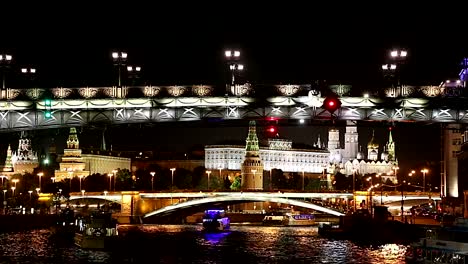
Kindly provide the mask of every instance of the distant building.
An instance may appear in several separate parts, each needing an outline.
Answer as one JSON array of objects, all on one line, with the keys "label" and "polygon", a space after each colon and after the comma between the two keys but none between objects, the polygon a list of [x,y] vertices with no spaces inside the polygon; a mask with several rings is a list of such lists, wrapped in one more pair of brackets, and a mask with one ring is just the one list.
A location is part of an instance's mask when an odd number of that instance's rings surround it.
[{"label": "distant building", "polygon": [[34,169],[38,167],[39,163],[38,158],[36,153],[32,151],[31,139],[27,136],[25,131],[22,131],[19,141],[18,150],[14,153],[13,153],[11,162],[12,162],[15,173],[26,173],[24,172],[33,173]]},{"label": "distant building", "polygon": [[76,128],[70,128],[69,136],[67,142],[67,148],[64,149],[64,154],[61,159],[60,166],[59,170],[55,170],[55,177],[56,181],[62,181],[66,179],[71,179],[75,177],[85,177],[91,174],[89,171],[85,170],[86,164],[83,160],[81,153],[82,151],[79,147],[79,142],[77,134]]},{"label": "distant building", "polygon": [[263,190],[263,169],[264,167],[261,159],[260,159],[258,139],[256,132],[256,126],[255,121],[250,121],[249,126],[249,132],[246,140],[245,155],[244,159],[241,166],[241,178],[242,176],[241,184],[242,182],[241,188],[245,190]]}]

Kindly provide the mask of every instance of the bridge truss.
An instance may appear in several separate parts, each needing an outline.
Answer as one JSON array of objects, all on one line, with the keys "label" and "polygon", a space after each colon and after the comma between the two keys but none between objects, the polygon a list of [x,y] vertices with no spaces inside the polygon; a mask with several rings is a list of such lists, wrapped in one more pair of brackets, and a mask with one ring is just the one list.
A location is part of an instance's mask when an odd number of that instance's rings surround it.
[{"label": "bridge truss", "polygon": [[[463,99],[456,97],[388,97],[379,98],[367,97],[341,97],[342,107],[332,115],[321,106],[325,98],[314,92],[310,92],[305,96],[288,95],[269,97],[260,99],[246,96],[228,96],[224,97],[208,96],[178,96],[174,95],[162,97],[149,94],[136,98],[126,97],[122,89],[113,87],[109,97],[90,96],[98,93],[100,90],[85,90],[94,88],[79,88],[81,98],[68,96],[73,90],[66,88],[56,88],[61,90],[55,91],[50,106],[45,104],[43,93],[38,91],[29,93],[35,95],[28,97],[24,96],[0,101],[0,131],[23,130],[90,125],[97,123],[118,124],[184,121],[258,119],[272,117],[285,119],[342,120],[387,121],[394,122],[419,122],[468,123],[468,106]],[[50,117],[45,116],[45,110],[52,112]],[[111,88],[101,88],[107,92]]]}]

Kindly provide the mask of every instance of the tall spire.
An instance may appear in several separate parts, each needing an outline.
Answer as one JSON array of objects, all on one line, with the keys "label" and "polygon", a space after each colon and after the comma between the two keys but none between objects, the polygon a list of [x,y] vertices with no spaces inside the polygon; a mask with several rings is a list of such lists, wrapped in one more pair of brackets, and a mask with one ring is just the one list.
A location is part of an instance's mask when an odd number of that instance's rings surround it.
[{"label": "tall spire", "polygon": [[389,131],[389,139],[386,145],[388,154],[388,159],[391,161],[395,161],[396,159],[395,146],[395,142],[393,141],[392,134],[392,129],[390,126]]},{"label": "tall spire", "polygon": [[78,140],[76,128],[72,127],[70,130],[69,136],[67,142],[67,148],[70,149],[79,149],[79,140]]},{"label": "tall spire", "polygon": [[5,161],[4,170],[7,169],[5,170],[11,171],[13,170],[12,157],[12,153],[10,143],[8,146],[6,159]]},{"label": "tall spire", "polygon": [[256,122],[252,120],[252,121],[249,122],[249,132],[246,141],[246,156],[258,156],[259,154],[258,155],[259,150],[258,139],[256,132]]},{"label": "tall spire", "polygon": [[320,140],[320,134],[318,134],[317,145],[317,146],[320,150],[322,148],[322,144]]}]

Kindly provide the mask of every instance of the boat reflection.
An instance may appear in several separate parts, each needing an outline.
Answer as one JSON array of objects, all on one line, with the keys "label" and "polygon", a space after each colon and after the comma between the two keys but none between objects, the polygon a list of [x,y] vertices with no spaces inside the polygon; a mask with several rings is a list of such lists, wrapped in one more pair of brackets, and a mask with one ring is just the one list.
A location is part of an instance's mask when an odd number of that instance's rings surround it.
[{"label": "boat reflection", "polygon": [[217,232],[209,233],[203,232],[204,238],[205,240],[211,244],[217,244],[219,243],[231,233],[231,231],[226,231],[224,232]]}]

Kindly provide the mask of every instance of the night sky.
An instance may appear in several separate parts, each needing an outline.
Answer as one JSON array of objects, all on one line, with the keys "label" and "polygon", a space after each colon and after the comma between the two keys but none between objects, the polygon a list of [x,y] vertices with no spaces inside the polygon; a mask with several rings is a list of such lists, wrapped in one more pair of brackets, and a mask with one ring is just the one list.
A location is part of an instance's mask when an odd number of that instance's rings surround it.
[{"label": "night sky", "polygon": [[[223,84],[226,67],[222,54],[225,48],[237,48],[241,51],[247,79],[254,84],[268,84],[287,83],[308,84],[324,79],[331,84],[351,84],[356,87],[381,87],[381,64],[385,63],[389,50],[393,48],[405,48],[410,53],[404,70],[408,84],[437,84],[448,78],[456,78],[462,57],[468,56],[467,45],[456,16],[445,18],[436,13],[418,12],[397,13],[390,9],[388,14],[365,11],[366,15],[339,11],[322,12],[319,8],[277,8],[268,11],[262,7],[222,8],[217,11],[206,8],[164,11],[153,7],[150,14],[143,14],[140,9],[114,6],[105,12],[99,9],[68,9],[69,13],[57,12],[34,12],[8,13],[5,17],[0,50],[14,55],[14,67],[33,66],[39,71],[33,85],[46,87],[110,86],[116,83],[116,72],[110,57],[111,51],[118,49],[128,51],[130,64],[143,66],[141,82],[156,85],[185,84]],[[155,124],[151,129],[143,127],[136,129],[110,128],[105,135],[114,148],[128,149],[132,146],[149,145],[159,149],[170,149],[185,151],[194,145],[217,144],[228,140],[243,141],[247,133],[246,123],[205,125],[191,124]],[[429,165],[434,169],[439,169],[439,125],[396,124],[394,139],[397,143],[402,171],[418,166]],[[318,126],[280,125],[280,135],[299,143],[314,144],[318,134],[325,138],[327,124]],[[373,128],[382,146],[387,141],[388,123],[362,123],[360,127],[360,145],[366,146]],[[82,128],[80,138],[83,146],[96,146],[100,129]],[[39,131],[34,134],[43,142],[52,135],[62,147],[68,131],[60,129],[51,131]],[[24,87],[32,84],[17,74],[11,74],[6,81],[14,87]],[[16,145],[18,133],[4,133],[1,138],[2,149],[13,140]],[[343,124],[337,126],[344,130]]]}]

